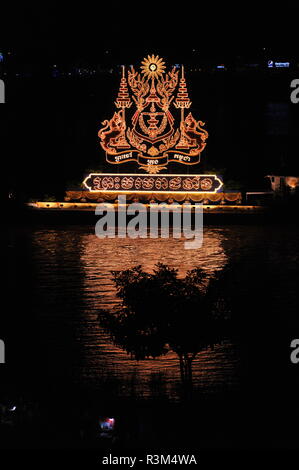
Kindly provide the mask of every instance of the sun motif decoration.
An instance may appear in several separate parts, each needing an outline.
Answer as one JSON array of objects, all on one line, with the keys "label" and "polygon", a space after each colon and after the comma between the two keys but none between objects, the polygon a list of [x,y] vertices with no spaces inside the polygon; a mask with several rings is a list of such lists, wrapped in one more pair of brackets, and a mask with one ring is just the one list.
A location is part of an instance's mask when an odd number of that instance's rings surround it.
[{"label": "sun motif decoration", "polygon": [[145,77],[153,78],[157,79],[162,76],[162,75],[165,71],[165,63],[158,55],[156,56],[152,55],[152,56],[148,55],[148,57],[144,59],[141,63],[142,64],[140,68]]}]

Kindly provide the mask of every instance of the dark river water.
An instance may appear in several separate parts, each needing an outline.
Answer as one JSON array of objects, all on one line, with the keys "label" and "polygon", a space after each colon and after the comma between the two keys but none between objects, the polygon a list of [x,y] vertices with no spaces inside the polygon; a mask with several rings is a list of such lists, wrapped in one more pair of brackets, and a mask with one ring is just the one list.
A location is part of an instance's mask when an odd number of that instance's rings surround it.
[{"label": "dark river water", "polygon": [[[115,289],[111,274],[111,270],[121,270],[141,264],[145,270],[152,271],[156,262],[162,262],[178,269],[181,277],[187,270],[198,266],[210,272],[220,269],[230,260],[246,256],[253,260],[262,255],[269,271],[278,267],[282,275],[279,281],[280,290],[272,293],[287,302],[289,310],[297,308],[294,299],[296,287],[290,280],[288,273],[298,262],[298,231],[285,226],[239,226],[205,227],[202,247],[195,250],[184,250],[184,240],[166,239],[110,239],[100,240],[95,236],[93,227],[70,226],[54,228],[24,228],[10,231],[9,249],[10,265],[10,282],[14,284],[16,296],[20,285],[26,293],[22,300],[24,314],[35,318],[39,337],[36,354],[46,363],[47,374],[51,381],[72,383],[86,389],[101,390],[116,397],[141,397],[145,398],[164,397],[175,401],[179,397],[180,377],[178,359],[171,350],[161,358],[137,362],[124,351],[115,346],[98,322],[98,309],[110,309],[117,301]],[[210,350],[199,353],[193,364],[194,388],[202,394],[212,394],[237,391],[240,385],[239,354],[233,344],[227,342]]]}]

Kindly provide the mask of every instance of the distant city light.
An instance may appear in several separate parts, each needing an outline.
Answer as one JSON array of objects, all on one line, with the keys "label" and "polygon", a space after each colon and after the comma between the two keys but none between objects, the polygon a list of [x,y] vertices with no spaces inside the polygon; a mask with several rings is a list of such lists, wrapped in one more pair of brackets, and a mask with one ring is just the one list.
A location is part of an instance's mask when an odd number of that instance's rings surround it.
[{"label": "distant city light", "polygon": [[115,419],[113,418],[104,418],[99,420],[100,426],[102,430],[112,431],[114,429],[115,423]]},{"label": "distant city light", "polygon": [[275,67],[280,68],[288,68],[290,65],[290,63],[288,62],[275,62]]},{"label": "distant city light", "polygon": [[290,66],[290,62],[278,62],[271,60],[269,60],[268,63],[268,68],[289,68]]},{"label": "distant city light", "polygon": [[3,53],[0,52],[0,62],[3,62],[4,58]]},{"label": "distant city light", "polygon": [[254,68],[259,67],[260,64],[256,63],[252,63],[250,64],[246,64],[247,68],[248,67]]}]

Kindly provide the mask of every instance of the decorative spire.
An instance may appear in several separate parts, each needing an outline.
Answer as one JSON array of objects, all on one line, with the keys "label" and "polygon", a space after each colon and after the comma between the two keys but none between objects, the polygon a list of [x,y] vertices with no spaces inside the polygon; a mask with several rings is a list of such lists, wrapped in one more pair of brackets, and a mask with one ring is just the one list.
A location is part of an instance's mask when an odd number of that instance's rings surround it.
[{"label": "decorative spire", "polygon": [[146,98],[146,102],[159,102],[160,99],[159,98],[157,95],[156,88],[154,83],[154,79],[152,79],[151,87],[149,96]]},{"label": "decorative spire", "polygon": [[177,97],[174,103],[175,107],[178,108],[188,108],[191,106],[191,102],[189,98],[186,83],[186,81],[184,77],[184,66],[182,66],[182,75],[180,79],[178,93],[177,92]]},{"label": "decorative spire", "polygon": [[119,90],[117,98],[115,102],[116,107],[119,108],[130,108],[132,104],[128,91],[127,81],[125,75],[125,68],[126,67],[122,66],[122,78],[121,78]]}]

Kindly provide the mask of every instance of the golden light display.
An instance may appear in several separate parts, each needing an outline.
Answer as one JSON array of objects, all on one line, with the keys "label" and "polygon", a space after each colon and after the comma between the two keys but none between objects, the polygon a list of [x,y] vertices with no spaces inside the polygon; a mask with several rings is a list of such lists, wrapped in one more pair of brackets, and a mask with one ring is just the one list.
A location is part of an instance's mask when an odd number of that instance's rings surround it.
[{"label": "golden light display", "polygon": [[[189,110],[191,103],[188,94],[183,66],[179,78],[179,71],[175,66],[167,72],[163,59],[154,54],[144,59],[141,63],[141,73],[136,71],[132,65],[126,74],[124,65],[118,94],[115,104],[117,109],[111,119],[103,122],[99,134],[101,146],[105,150],[107,161],[112,164],[118,164],[134,161],[138,163],[140,169],[152,174],[156,174],[166,169],[169,162],[175,162],[186,165],[193,165],[199,163],[201,153],[205,147],[208,133],[203,127],[204,123],[195,119],[190,111],[185,117],[185,109]],[[126,118],[125,109],[130,110],[130,116]],[[180,110],[179,115],[174,117],[171,107],[176,114]]]},{"label": "golden light display", "polygon": [[208,174],[202,175],[186,175],[176,174],[156,175],[134,174],[120,174],[102,173],[104,174],[91,173],[84,180],[84,186],[92,192],[97,192],[116,191],[119,193],[134,193],[138,192],[149,193],[160,193],[183,194],[187,192],[191,194],[200,192],[215,193],[220,190],[223,184],[222,180],[218,176]]},{"label": "golden light display", "polygon": [[127,196],[128,200],[151,201],[175,201],[180,203],[197,202],[205,204],[224,204],[232,202],[238,204],[242,201],[240,193],[222,193],[223,183],[221,176],[213,174],[185,174],[161,172],[168,169],[168,162],[175,162],[186,166],[200,163],[201,152],[205,149],[208,132],[203,128],[204,123],[195,119],[190,110],[192,103],[189,97],[184,67],[173,67],[167,71],[164,60],[157,55],[151,54],[142,60],[139,72],[132,65],[127,71],[123,65],[118,93],[114,102],[116,109],[111,119],[106,119],[98,133],[101,146],[105,152],[107,162],[114,165],[130,162],[137,163],[139,168],[146,173],[91,173],[84,178],[83,185],[86,191],[69,191],[65,200],[96,201],[115,201],[120,193]]},{"label": "golden light display", "polygon": [[151,55],[144,59],[141,63],[141,67],[142,73],[150,78],[154,78],[159,79],[157,78],[161,77],[165,70],[165,62],[158,56]]}]

